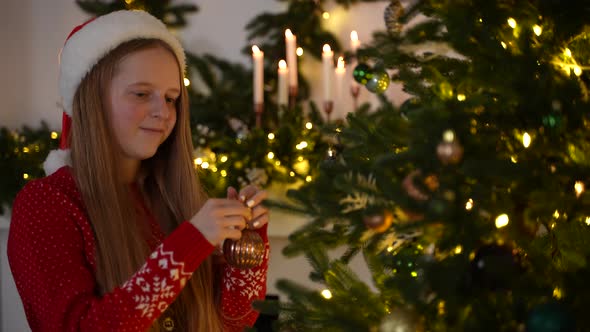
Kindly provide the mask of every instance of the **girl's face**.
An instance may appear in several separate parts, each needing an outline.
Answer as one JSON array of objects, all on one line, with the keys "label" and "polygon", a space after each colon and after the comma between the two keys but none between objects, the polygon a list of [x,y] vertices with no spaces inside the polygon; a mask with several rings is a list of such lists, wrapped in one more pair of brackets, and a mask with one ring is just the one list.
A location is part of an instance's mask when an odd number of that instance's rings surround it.
[{"label": "girl's face", "polygon": [[128,55],[121,60],[109,87],[107,99],[113,131],[123,157],[128,160],[139,161],[152,157],[156,152],[159,145],[165,141],[173,129],[176,121],[176,102],[180,95],[180,79],[179,68],[175,56],[167,50],[161,47],[156,47],[135,52]]}]

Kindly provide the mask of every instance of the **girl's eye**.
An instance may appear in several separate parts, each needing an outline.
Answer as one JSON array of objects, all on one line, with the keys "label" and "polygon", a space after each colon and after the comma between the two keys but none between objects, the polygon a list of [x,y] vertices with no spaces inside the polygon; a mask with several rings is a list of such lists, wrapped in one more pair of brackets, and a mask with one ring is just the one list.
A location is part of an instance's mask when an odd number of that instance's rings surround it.
[{"label": "girl's eye", "polygon": [[166,98],[166,101],[169,103],[175,103],[176,101],[176,99],[174,98]]},{"label": "girl's eye", "polygon": [[148,96],[148,93],[146,92],[134,92],[134,94],[135,96],[140,98],[144,98]]}]

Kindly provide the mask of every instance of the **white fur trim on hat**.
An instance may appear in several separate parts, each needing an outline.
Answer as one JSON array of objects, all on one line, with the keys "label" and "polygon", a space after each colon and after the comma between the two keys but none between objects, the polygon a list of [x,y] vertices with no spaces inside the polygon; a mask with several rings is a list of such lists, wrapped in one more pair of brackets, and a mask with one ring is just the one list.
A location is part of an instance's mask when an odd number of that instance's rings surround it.
[{"label": "white fur trim on hat", "polygon": [[50,151],[43,165],[44,170],[47,176],[52,174],[59,169],[64,166],[71,166],[71,158],[69,149],[58,149]]},{"label": "white fur trim on hat", "polygon": [[178,40],[166,27],[161,21],[144,11],[135,10],[131,11],[123,10],[98,17],[84,26],[67,40],[60,55],[60,74],[59,78],[60,92],[63,101],[63,105],[66,113],[72,116],[73,99],[79,84],[86,75],[99,60],[116,47],[124,42],[139,38],[152,38],[161,40],[170,46],[178,59],[182,72],[185,68],[185,56],[183,48]]}]

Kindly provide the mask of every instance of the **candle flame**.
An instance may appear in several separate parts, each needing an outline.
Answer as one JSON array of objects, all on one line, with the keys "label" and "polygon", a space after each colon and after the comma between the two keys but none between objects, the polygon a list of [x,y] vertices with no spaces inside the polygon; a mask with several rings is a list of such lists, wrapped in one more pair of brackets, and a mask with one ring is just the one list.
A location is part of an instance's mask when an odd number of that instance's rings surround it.
[{"label": "candle flame", "polygon": [[280,60],[278,65],[280,69],[286,69],[287,67],[286,61],[284,60]]},{"label": "candle flame", "polygon": [[323,48],[323,52],[327,53],[331,52],[331,48],[330,45],[326,44],[324,44]]},{"label": "candle flame", "polygon": [[345,67],[345,63],[343,58],[341,55],[338,59],[337,64],[337,68],[342,69]]},{"label": "candle flame", "polygon": [[292,38],[294,36],[291,31],[290,29],[286,29],[285,32],[285,37],[290,38]]},{"label": "candle flame", "polygon": [[350,34],[350,36],[351,40],[356,41],[358,41],[359,40],[357,31],[353,30]]},{"label": "candle flame", "polygon": [[254,54],[256,54],[261,53],[261,52],[258,46],[257,45],[253,45],[252,48],[253,55]]}]

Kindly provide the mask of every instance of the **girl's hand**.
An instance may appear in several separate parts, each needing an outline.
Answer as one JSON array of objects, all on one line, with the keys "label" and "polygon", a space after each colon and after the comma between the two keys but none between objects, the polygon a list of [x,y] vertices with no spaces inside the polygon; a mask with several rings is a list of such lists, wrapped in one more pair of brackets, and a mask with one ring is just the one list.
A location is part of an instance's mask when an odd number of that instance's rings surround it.
[{"label": "girl's hand", "polygon": [[237,200],[252,210],[252,217],[248,224],[248,228],[256,229],[260,228],[269,222],[269,210],[261,204],[263,200],[267,198],[268,194],[267,191],[258,189],[256,186],[248,185],[238,193],[236,189],[230,186],[227,191],[227,198]]},{"label": "girl's hand", "polygon": [[213,246],[220,246],[226,238],[237,240],[241,238],[241,230],[245,228],[247,220],[252,220],[252,213],[249,208],[237,200],[231,199],[208,199],[199,212],[192,217],[190,221],[203,235]]}]

